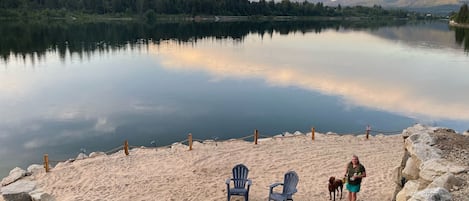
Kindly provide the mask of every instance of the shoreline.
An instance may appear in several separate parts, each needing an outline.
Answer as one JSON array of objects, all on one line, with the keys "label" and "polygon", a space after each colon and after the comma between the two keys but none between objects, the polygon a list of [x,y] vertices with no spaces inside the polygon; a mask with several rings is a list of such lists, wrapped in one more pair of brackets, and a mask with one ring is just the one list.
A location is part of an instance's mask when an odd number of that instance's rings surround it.
[{"label": "shoreline", "polygon": [[452,20],[450,20],[449,23],[450,26],[461,28],[469,28],[469,24],[461,24],[456,22]]},{"label": "shoreline", "polygon": [[283,174],[289,170],[295,170],[299,176],[298,192],[293,197],[297,200],[308,200],[313,197],[317,200],[328,200],[327,181],[330,176],[342,177],[345,165],[353,152],[357,154],[367,169],[368,176],[363,184],[363,193],[359,193],[359,199],[370,200],[387,199],[392,197],[392,180],[385,178],[390,178],[394,167],[399,166],[403,153],[403,143],[401,135],[380,135],[372,136],[367,140],[364,135],[344,135],[315,133],[315,141],[312,141],[311,133],[305,134],[290,135],[285,137],[263,138],[259,139],[257,146],[252,142],[237,140],[230,140],[218,142],[207,140],[202,143],[194,142],[192,151],[188,151],[188,146],[180,144],[174,144],[169,148],[135,148],[130,150],[130,155],[126,157],[122,150],[116,153],[59,164],[48,173],[33,174],[30,179],[38,182],[38,187],[60,200],[98,199],[103,200],[151,200],[158,196],[162,200],[182,200],[186,199],[203,200],[217,200],[226,199],[226,190],[225,179],[230,177],[232,167],[236,164],[243,163],[250,169],[249,178],[254,181],[250,193],[251,200],[265,200],[268,195],[268,185],[283,180]]}]

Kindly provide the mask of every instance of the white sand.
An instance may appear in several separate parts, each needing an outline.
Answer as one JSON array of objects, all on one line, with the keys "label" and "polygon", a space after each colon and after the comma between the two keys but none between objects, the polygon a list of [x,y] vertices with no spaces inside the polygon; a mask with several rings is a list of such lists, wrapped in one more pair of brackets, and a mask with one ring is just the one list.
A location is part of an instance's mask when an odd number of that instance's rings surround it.
[{"label": "white sand", "polygon": [[[56,197],[58,201],[113,200],[172,200],[177,201],[192,200],[197,201],[226,200],[226,188],[225,179],[231,177],[231,170],[236,164],[243,163],[250,169],[249,178],[253,180],[250,193],[250,201],[267,200],[270,183],[282,182],[284,173],[289,170],[295,170],[299,176],[298,192],[294,196],[294,200],[301,201],[329,201],[327,182],[330,176],[342,177],[346,163],[350,161],[352,153],[357,154],[367,171],[367,175],[362,184],[362,190],[358,195],[359,201],[387,201],[391,199],[394,188],[391,175],[394,167],[399,166],[404,153],[402,136],[398,135],[388,136],[371,136],[368,141],[362,136],[358,137],[316,134],[314,143],[309,136],[304,135],[293,137],[262,140],[256,146],[252,142],[238,141],[217,142],[217,147],[214,142],[200,143],[195,143],[192,151],[188,151],[186,146],[182,145],[171,148],[157,149],[133,149],[128,157],[121,152],[111,155],[92,158],[77,161],[57,167],[47,174],[43,173],[34,176],[42,189]],[[232,200],[243,200],[235,196]],[[348,193],[344,189],[344,196]]]}]

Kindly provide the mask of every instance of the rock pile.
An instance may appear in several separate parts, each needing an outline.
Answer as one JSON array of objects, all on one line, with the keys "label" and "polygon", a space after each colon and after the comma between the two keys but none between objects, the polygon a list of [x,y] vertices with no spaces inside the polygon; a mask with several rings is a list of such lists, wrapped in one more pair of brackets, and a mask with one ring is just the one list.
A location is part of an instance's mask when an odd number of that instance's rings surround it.
[{"label": "rock pile", "polygon": [[31,180],[28,176],[39,173],[45,171],[42,165],[33,164],[35,165],[30,165],[27,169],[27,171],[17,167],[11,170],[9,175],[1,180],[1,189],[0,191],[4,200],[7,201],[54,201],[55,199],[49,194],[44,192],[40,189],[36,189],[37,183]]},{"label": "rock pile", "polygon": [[394,200],[399,201],[469,201],[469,136],[458,134],[452,129],[428,127],[418,124],[404,130],[402,134],[405,140],[405,149],[406,151],[400,166],[395,169],[395,176],[394,180],[397,185]]}]

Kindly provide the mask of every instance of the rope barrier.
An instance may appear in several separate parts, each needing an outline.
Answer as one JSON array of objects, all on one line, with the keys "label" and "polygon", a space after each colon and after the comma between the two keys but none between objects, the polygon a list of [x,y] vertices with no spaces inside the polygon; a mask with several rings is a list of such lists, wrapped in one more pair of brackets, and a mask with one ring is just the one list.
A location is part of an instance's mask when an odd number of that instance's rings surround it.
[{"label": "rope barrier", "polygon": [[120,145],[120,146],[113,149],[109,151],[103,153],[109,154],[114,153],[123,148],[123,145]]},{"label": "rope barrier", "polygon": [[243,137],[239,138],[236,139],[240,140],[244,140],[249,138],[254,137],[254,135],[250,135],[248,136]]},{"label": "rope barrier", "polygon": [[187,139],[177,142],[178,143],[182,144],[189,141],[187,140],[189,139]]},{"label": "rope barrier", "polygon": [[193,141],[201,142],[201,143],[205,140],[197,139],[193,139]]},{"label": "rope barrier", "polygon": [[381,133],[385,134],[394,133],[402,133],[402,131],[387,131],[375,130],[371,130],[371,132]]},{"label": "rope barrier", "polygon": [[[136,145],[130,146],[129,147],[127,143],[124,144],[127,144],[127,148],[134,148],[153,149],[170,148],[173,144],[177,143],[182,144],[189,142],[189,138],[181,141],[170,144],[172,145],[167,145],[158,147],[134,146]],[[285,136],[284,134],[278,135],[260,135],[257,133],[258,138],[259,137],[266,138],[289,138],[294,137],[305,136],[303,135],[291,135]],[[46,153],[44,156],[44,167],[48,170],[48,166],[50,162],[55,163],[65,162],[69,160],[73,161],[76,159],[60,160],[49,160],[48,156]],[[367,130],[367,131],[375,133],[390,134],[399,134],[403,132],[401,131],[392,131],[372,130]],[[126,146],[122,145],[108,151],[104,152],[106,155],[118,152],[118,151],[123,149]],[[239,138],[235,138],[235,140],[246,140],[246,139],[255,137],[255,135],[250,135],[243,137]],[[346,133],[349,134],[355,135],[358,134],[364,134],[367,132],[365,131],[359,131],[351,133]],[[192,142],[195,141],[202,143],[206,140],[198,139],[192,139]],[[225,141],[229,141],[228,140],[216,141],[218,140],[210,140],[216,143]],[[126,155],[128,155],[127,152]]]}]

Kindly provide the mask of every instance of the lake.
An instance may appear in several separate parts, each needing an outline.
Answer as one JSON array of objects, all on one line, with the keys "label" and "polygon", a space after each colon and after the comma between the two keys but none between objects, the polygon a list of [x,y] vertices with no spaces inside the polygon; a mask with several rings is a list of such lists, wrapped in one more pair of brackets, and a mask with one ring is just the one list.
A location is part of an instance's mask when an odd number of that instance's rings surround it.
[{"label": "lake", "polygon": [[460,133],[469,129],[469,29],[449,28],[447,21],[417,22],[365,22],[355,21],[341,22],[325,21],[241,22],[170,22],[148,25],[130,22],[67,23],[59,20],[46,23],[24,22],[0,22],[0,177],[6,176],[11,169],[17,166],[24,168],[33,163],[42,164],[43,154],[48,153],[50,160],[63,160],[76,157],[80,152],[107,151],[119,146],[127,139],[132,146],[163,146],[186,139],[189,132],[194,138],[223,140],[251,135],[255,129],[267,136],[298,131],[306,133],[313,127],[320,133],[333,132],[341,134],[363,134],[367,125],[372,127],[372,134],[382,133],[387,134],[397,133],[416,123],[453,128]]}]

